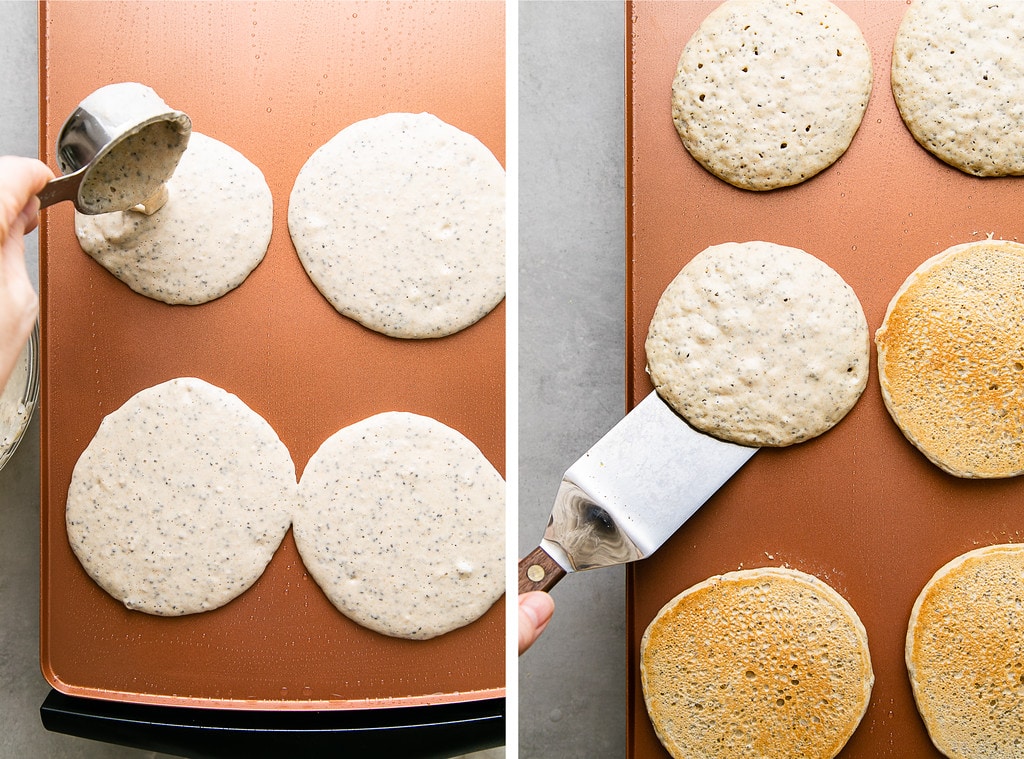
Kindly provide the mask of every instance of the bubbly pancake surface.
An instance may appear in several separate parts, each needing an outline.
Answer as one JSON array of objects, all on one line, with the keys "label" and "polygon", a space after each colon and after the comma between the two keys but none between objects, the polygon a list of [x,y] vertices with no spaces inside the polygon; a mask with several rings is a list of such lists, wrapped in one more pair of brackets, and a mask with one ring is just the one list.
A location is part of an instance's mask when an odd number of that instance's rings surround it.
[{"label": "bubbly pancake surface", "polygon": [[186,150],[166,186],[169,200],[151,216],[133,210],[92,216],[75,213],[76,234],[83,249],[111,273],[141,295],[172,304],[198,305],[220,297],[240,285],[265,257],[271,236],[273,209],[271,193],[261,171],[235,149],[208,136],[193,131]]},{"label": "bubbly pancake surface", "polygon": [[920,264],[895,294],[875,338],[882,395],[889,412],[906,437],[935,464],[955,476],[983,478],[1016,476],[1024,472],[1024,407],[1019,400],[1024,392],[1024,305],[1024,244],[999,240],[987,240],[954,246]]},{"label": "bubbly pancake surface", "polygon": [[430,114],[390,113],[347,126],[313,154],[299,172],[289,200],[288,227],[299,257],[312,282],[339,312],[376,331],[399,338],[440,338],[470,326],[496,307],[505,294],[505,173],[500,163],[479,140]]},{"label": "bubbly pancake surface", "polygon": [[952,759],[1019,757],[1024,740],[1024,722],[1019,718],[1024,705],[1024,639],[1021,635],[1021,605],[1024,594],[1024,545],[1004,544],[975,549],[956,558],[938,570],[922,590],[912,609],[906,640],[906,662],[917,708],[937,749]]},{"label": "bubbly pancake surface", "polygon": [[842,10],[826,0],[728,0],[707,16],[681,53],[672,87],[672,117],[686,150],[709,171],[730,184],[749,190],[768,190],[801,183],[834,163],[848,148],[862,120],[871,91],[872,69],[870,52],[858,27]]},{"label": "bubbly pancake surface", "polygon": [[745,445],[786,446],[822,434],[840,421],[858,400],[866,385],[870,341],[863,309],[851,287],[829,266],[802,250],[760,241],[714,245],[695,256],[666,288],[652,317],[646,342],[649,375],[660,395],[693,426],[716,437]]},{"label": "bubbly pancake surface", "polygon": [[75,465],[68,493],[66,521],[70,546],[89,575],[105,590],[129,608],[156,615],[175,616],[211,610],[228,603],[251,586],[263,572],[288,529],[297,494],[295,471],[289,452],[266,421],[234,395],[196,378],[178,378],[139,392],[105,418]]},{"label": "bubbly pancake surface", "polygon": [[305,466],[300,483],[300,505],[294,517],[294,538],[305,567],[336,608],[361,625],[386,635],[414,639],[432,638],[472,622],[486,612],[504,592],[504,480],[474,444],[458,432],[429,417],[403,412],[386,412],[344,428],[326,440]]},{"label": "bubbly pancake surface", "polygon": [[659,739],[673,757],[834,757],[853,733],[867,708],[874,680],[866,633],[854,609],[835,590],[814,576],[793,569],[768,567],[727,573],[698,583],[667,603],[649,625],[641,642],[641,681],[648,712]]},{"label": "bubbly pancake surface", "polygon": [[1024,4],[1013,0],[915,0],[906,12],[898,30],[893,51],[891,74],[891,88],[902,118],[917,142],[943,161],[967,173],[979,176],[1024,175],[1024,54],[1021,43],[1024,38]]}]

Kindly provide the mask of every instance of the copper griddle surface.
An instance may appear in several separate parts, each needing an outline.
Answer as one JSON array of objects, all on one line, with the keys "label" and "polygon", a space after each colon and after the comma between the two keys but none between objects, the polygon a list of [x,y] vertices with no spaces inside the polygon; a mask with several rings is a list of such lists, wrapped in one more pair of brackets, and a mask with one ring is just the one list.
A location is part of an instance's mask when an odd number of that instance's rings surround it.
[{"label": "copper griddle surface", "polygon": [[319,3],[52,2],[41,6],[41,150],[52,168],[55,136],[67,114],[89,93],[108,82],[139,81],[153,87],[169,104],[190,114],[195,128],[239,150],[264,171],[275,201],[273,237],[265,260],[238,289],[207,305],[170,307],[135,294],[87,257],[76,244],[71,204],[53,207],[44,214],[40,257],[43,306],[41,663],[54,688],[73,695],[144,702],[243,708],[352,708],[433,703],[504,696],[504,601],[475,623],[429,642],[392,639],[361,628],[335,610],[304,571],[290,532],[261,579],[241,597],[216,611],[179,618],[157,618],[127,610],[92,583],[68,549],[63,510],[74,464],[104,417],[139,390],[177,376],[195,375],[235,393],[269,421],[292,453],[298,473],[322,441],[342,427],[381,411],[406,410],[434,417],[469,436],[500,471],[504,471],[504,305],[459,335],[431,341],[403,341],[376,334],[337,314],[308,280],[290,242],[286,221],[288,195],[299,169],[313,151],[349,123],[391,111],[430,112],[479,138],[505,163],[504,6],[500,3],[415,2]]},{"label": "copper griddle surface", "polygon": [[[820,438],[791,448],[759,451],[655,556],[632,566],[628,575],[629,690],[628,713],[628,756],[666,757],[648,721],[639,680],[638,657],[641,634],[664,602],[705,577],[740,568],[786,565],[820,576],[849,600],[866,625],[876,678],[871,705],[842,757],[938,757],[917,714],[903,661],[904,636],[913,601],[934,571],[957,554],[985,544],[1022,541],[1024,480],[965,481],[944,474],[906,441],[885,410],[879,393],[873,345],[871,373],[864,396],[843,422]],[[1024,179],[975,179],[943,164],[917,145],[902,123],[888,87],[891,48],[906,2],[837,2],[859,24],[873,52],[874,87],[863,123],[847,153],[832,168],[794,188],[760,194],[736,189],[708,174],[686,153],[674,129],[669,109],[671,84],[682,47],[716,2],[636,2],[627,8],[629,237],[628,400],[633,405],[652,390],[645,368],[644,339],[662,289],[691,257],[712,243],[761,239],[805,249],[833,266],[859,294],[873,335],[895,290],[920,262],[954,244],[994,236],[1017,240],[1021,232],[1019,208]]]}]

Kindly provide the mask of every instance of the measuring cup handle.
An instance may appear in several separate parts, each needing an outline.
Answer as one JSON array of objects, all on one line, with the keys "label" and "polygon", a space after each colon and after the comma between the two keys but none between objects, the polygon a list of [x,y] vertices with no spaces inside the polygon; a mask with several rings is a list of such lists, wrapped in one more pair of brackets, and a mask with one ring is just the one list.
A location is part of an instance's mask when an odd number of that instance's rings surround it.
[{"label": "measuring cup handle", "polygon": [[82,178],[84,174],[84,168],[72,173],[49,181],[46,185],[37,195],[40,201],[40,207],[44,208],[65,200],[76,201]]}]

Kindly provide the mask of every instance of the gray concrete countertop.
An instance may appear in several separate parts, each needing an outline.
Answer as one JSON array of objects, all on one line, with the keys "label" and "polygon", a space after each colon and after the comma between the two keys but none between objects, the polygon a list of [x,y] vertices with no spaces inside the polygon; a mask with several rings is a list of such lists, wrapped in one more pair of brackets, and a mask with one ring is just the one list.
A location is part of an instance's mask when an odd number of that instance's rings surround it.
[{"label": "gray concrete countertop", "polygon": [[[519,556],[533,549],[541,537],[563,471],[625,414],[625,295],[624,8],[622,2],[546,2],[527,0],[519,5],[519,489]],[[625,578],[621,566],[570,575],[552,590],[557,613],[541,639],[519,659],[519,756],[523,759],[601,759],[625,756]]]}]

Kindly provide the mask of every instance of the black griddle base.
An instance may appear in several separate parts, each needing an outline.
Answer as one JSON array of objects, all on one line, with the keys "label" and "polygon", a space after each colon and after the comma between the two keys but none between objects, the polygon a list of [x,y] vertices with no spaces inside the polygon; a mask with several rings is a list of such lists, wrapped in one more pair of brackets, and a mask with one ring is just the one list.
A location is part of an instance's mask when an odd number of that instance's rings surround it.
[{"label": "black griddle base", "polygon": [[385,709],[313,711],[250,711],[227,709],[206,709],[145,705],[71,697],[52,689],[40,708],[42,723],[47,730],[99,741],[196,759],[232,759],[236,757],[312,757],[316,756],[383,757],[398,759],[442,759],[505,744],[505,698],[489,699],[455,704]]}]

